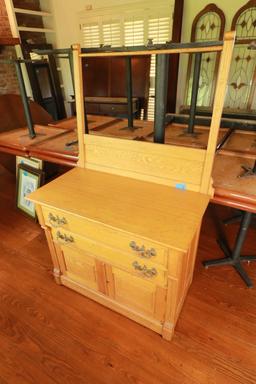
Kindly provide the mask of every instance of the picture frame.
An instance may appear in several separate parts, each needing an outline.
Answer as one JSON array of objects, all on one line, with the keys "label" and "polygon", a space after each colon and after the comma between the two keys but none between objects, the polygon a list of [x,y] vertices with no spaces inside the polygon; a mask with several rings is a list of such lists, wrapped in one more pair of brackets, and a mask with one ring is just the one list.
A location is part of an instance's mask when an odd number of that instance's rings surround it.
[{"label": "picture frame", "polygon": [[25,164],[19,164],[17,171],[17,178],[16,201],[16,206],[20,211],[36,221],[37,217],[35,208],[35,204],[26,199],[26,196],[34,191],[40,187],[44,182],[45,175],[42,170],[33,168]]},{"label": "picture frame", "polygon": [[43,165],[44,167],[43,160],[32,157],[30,157],[16,156],[16,177],[18,174],[18,166],[21,164],[23,164],[36,169],[43,170]]}]

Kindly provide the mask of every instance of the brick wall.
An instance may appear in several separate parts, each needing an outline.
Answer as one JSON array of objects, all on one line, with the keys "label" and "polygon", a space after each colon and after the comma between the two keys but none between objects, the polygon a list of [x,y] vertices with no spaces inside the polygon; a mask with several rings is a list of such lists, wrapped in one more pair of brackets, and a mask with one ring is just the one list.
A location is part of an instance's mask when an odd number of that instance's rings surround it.
[{"label": "brick wall", "polygon": [[[19,87],[14,66],[15,65],[9,64],[4,64],[0,63],[0,94],[19,94]],[[4,0],[0,0],[0,37],[12,37],[10,26]],[[34,16],[22,14],[17,14],[17,18],[18,24],[24,26],[43,27],[42,17],[38,16]],[[26,42],[37,44],[41,44],[46,42],[45,34],[43,33],[20,32],[21,41]],[[40,10],[40,0],[14,0],[13,3],[15,7],[36,10]],[[15,48],[11,46],[0,46],[0,59],[12,59],[17,57],[16,54]]]},{"label": "brick wall", "polygon": [[[4,64],[0,63],[0,94],[19,94],[19,87],[17,79],[14,65],[10,64]],[[0,55],[0,59],[9,59],[16,58],[16,52],[13,46],[6,46],[1,49]]]},{"label": "brick wall", "polygon": [[3,37],[12,37],[11,31],[10,27],[7,13],[4,0],[0,0],[0,36]]},{"label": "brick wall", "polygon": [[[0,63],[0,94],[8,94],[6,93],[19,94],[19,88],[15,70],[14,66],[9,64],[4,64]],[[10,27],[7,13],[4,0],[0,0],[0,37],[12,37],[12,35]],[[13,46],[0,46],[0,59],[5,59],[16,58],[16,54],[15,50]]]}]

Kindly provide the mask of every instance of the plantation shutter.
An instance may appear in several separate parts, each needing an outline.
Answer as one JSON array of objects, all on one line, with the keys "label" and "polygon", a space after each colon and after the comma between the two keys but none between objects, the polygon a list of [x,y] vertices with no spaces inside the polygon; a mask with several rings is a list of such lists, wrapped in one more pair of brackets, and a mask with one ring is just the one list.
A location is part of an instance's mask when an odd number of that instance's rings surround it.
[{"label": "plantation shutter", "polygon": [[100,27],[98,23],[93,23],[91,24],[83,24],[82,26],[83,46],[87,48],[95,48],[100,46]]},{"label": "plantation shutter", "polygon": [[134,19],[129,21],[124,21],[124,45],[127,46],[135,46],[144,45],[144,20],[141,19],[135,20]]},{"label": "plantation shutter", "polygon": [[102,44],[107,45],[111,45],[111,47],[120,47],[121,45],[121,25],[120,20],[112,21],[111,20],[108,22],[103,22],[102,25],[102,33],[103,35],[102,40]]},{"label": "plantation shutter", "polygon": [[[147,45],[150,38],[154,44],[164,43],[170,40],[172,27],[172,12],[174,8],[174,0],[168,3],[164,0],[159,0],[157,4],[152,1],[147,1],[135,3],[131,5],[124,5],[108,8],[100,9],[88,12],[81,17],[81,23],[80,23],[82,46],[86,48],[96,48],[102,46],[109,46],[114,47]],[[148,114],[147,119],[154,120],[155,72],[155,56],[151,56],[150,75],[149,97],[148,108]]]}]

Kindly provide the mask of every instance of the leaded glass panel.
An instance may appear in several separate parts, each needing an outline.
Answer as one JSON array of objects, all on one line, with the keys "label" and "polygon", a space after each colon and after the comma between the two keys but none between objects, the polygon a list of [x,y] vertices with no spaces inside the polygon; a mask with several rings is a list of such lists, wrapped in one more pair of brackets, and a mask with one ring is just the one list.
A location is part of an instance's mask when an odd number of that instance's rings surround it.
[{"label": "leaded glass panel", "polygon": [[[224,15],[220,9],[213,5],[206,7],[203,11],[196,16],[193,23],[191,41],[214,41],[222,39],[224,27],[225,19]],[[197,106],[209,107],[212,103],[212,98],[214,90],[216,77],[216,67],[218,63],[218,54],[213,52],[211,53],[206,53],[202,55],[199,86],[197,101]],[[187,86],[185,98],[185,105],[190,105],[193,79],[194,63],[194,57],[192,54],[189,59],[187,79]]]},{"label": "leaded glass panel", "polygon": [[248,49],[251,42],[255,41],[256,37],[256,6],[245,9],[242,9],[239,16],[236,15],[233,23],[235,27],[237,35],[237,41],[234,50],[230,73],[229,80],[228,90],[225,102],[225,109],[250,111],[252,108],[253,98],[255,98],[256,65],[256,49]]}]

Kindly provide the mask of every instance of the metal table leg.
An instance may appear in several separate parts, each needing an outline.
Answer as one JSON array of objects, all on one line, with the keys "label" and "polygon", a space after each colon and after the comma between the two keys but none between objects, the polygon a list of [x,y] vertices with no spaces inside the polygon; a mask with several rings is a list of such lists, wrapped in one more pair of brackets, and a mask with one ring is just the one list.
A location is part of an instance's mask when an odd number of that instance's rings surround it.
[{"label": "metal table leg", "polygon": [[132,74],[132,58],[130,57],[125,57],[125,62],[126,84],[127,104],[127,116],[128,126],[120,129],[121,130],[128,130],[133,131],[141,127],[137,126],[134,126],[133,105],[133,95]]},{"label": "metal table leg", "polygon": [[196,111],[198,93],[200,77],[201,62],[202,58],[202,53],[196,53],[195,56],[194,72],[193,77],[192,91],[191,98],[189,117],[188,126],[180,136],[191,136],[195,138],[200,134],[199,132],[195,132],[194,130]]},{"label": "metal table leg", "polygon": [[241,255],[241,250],[245,240],[250,224],[252,216],[252,212],[248,212],[244,211],[243,215],[239,230],[236,239],[234,248],[231,252],[228,245],[224,243],[222,239],[219,242],[221,248],[225,255],[225,257],[221,259],[203,261],[203,265],[207,268],[213,266],[230,265],[234,267],[244,281],[248,287],[253,287],[253,283],[243,268],[241,263],[245,261],[256,261],[256,255]]},{"label": "metal table leg", "polygon": [[133,94],[132,87],[132,68],[131,57],[127,57],[125,58],[126,68],[126,90],[127,94],[128,120],[128,127],[131,131],[132,130],[134,129],[133,118],[133,107],[132,92]]},{"label": "metal table leg", "polygon": [[154,126],[154,142],[159,143],[165,143],[165,121],[166,109],[168,77],[169,59],[168,55],[164,54],[160,54],[156,56],[156,67],[155,102],[154,121],[155,119]]},{"label": "metal table leg", "polygon": [[21,68],[21,65],[19,61],[14,61],[17,76],[19,85],[20,92],[24,110],[24,112],[28,128],[30,138],[32,139],[36,137],[36,132],[35,134],[34,126],[31,113],[27,95],[24,81]]}]

